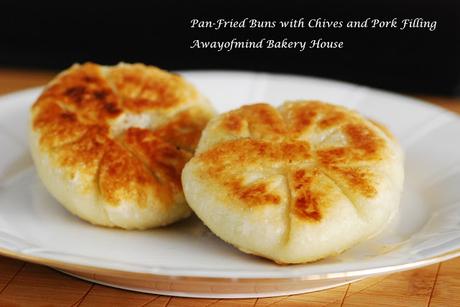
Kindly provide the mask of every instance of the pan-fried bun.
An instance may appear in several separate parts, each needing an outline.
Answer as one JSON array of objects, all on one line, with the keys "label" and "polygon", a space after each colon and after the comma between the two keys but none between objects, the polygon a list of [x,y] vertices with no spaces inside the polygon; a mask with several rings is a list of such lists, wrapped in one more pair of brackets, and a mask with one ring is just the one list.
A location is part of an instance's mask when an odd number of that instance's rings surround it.
[{"label": "pan-fried bun", "polygon": [[403,181],[403,155],[400,147],[390,133],[357,113],[345,108],[315,101],[295,101],[286,103],[277,109],[267,104],[248,105],[221,115],[211,120],[203,132],[196,154],[184,167],[182,179],[186,199],[193,210],[216,235],[247,253],[263,256],[279,263],[302,263],[316,260],[339,253],[357,243],[374,235],[383,229],[398,210]]},{"label": "pan-fried bun", "polygon": [[30,124],[30,148],[39,176],[50,193],[68,210],[81,218],[94,224],[129,229],[143,229],[168,224],[188,216],[191,212],[184,199],[180,178],[183,166],[192,156],[202,131],[213,112],[207,100],[190,84],[181,77],[153,67],[140,64],[121,64],[111,67],[88,63],[81,65],[75,65],[58,75],[45,89],[31,109]]}]

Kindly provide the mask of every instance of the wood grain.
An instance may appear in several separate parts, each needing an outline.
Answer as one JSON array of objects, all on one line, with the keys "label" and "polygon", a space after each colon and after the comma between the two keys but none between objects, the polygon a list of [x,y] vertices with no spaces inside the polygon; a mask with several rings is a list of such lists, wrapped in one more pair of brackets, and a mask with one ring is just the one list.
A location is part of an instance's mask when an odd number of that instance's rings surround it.
[{"label": "wood grain", "polygon": [[[215,307],[224,306],[395,306],[460,306],[460,258],[455,259],[423,268],[394,274],[372,277],[347,285],[328,290],[305,294],[271,298],[229,300],[180,298],[146,294],[122,290],[99,285],[73,278],[49,268],[0,256],[0,306],[135,306],[193,306],[200,307],[211,306]],[[0,94],[44,84],[55,75],[51,72],[9,70],[0,68]],[[460,114],[460,98],[450,98],[417,96],[421,98]]]}]

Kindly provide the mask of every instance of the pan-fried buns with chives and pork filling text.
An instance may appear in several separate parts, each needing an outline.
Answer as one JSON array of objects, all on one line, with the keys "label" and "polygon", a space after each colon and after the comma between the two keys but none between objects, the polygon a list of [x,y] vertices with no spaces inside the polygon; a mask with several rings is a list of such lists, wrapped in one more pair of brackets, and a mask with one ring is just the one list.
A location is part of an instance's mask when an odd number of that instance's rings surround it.
[{"label": "pan-fried buns with chives and pork filling text", "polygon": [[129,229],[144,229],[168,224],[188,216],[191,212],[185,201],[180,179],[183,166],[192,156],[203,129],[213,113],[209,103],[195,88],[181,77],[151,66],[121,63],[115,66],[102,66],[90,63],[75,65],[58,75],[45,89],[31,109],[29,137],[31,151],[39,176],[50,193],[68,210],[81,218],[94,224]]},{"label": "pan-fried buns with chives and pork filling text", "polygon": [[247,253],[258,255],[271,259],[278,263],[301,263],[313,261],[342,252],[356,243],[374,235],[383,229],[398,210],[404,175],[402,150],[389,131],[349,109],[316,101],[294,101],[285,103],[277,109],[267,104],[248,105],[221,115],[211,120],[203,132],[195,155],[185,166],[182,175],[185,196],[190,206],[199,217],[216,235]]}]

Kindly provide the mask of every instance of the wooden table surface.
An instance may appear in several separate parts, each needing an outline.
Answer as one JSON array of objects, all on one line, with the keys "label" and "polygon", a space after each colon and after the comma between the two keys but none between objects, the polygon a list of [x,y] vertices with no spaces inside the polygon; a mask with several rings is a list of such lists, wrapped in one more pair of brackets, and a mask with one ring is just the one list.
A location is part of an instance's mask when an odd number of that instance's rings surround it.
[{"label": "wooden table surface", "polygon": [[[228,300],[179,298],[145,294],[111,288],[73,278],[46,267],[0,256],[0,306],[170,306],[315,306],[460,306],[460,257],[452,260],[415,270],[369,278],[333,289],[306,294],[272,298]],[[47,72],[0,69],[0,94],[45,84],[54,74]],[[460,114],[460,98],[421,97],[424,99],[456,112]]]}]

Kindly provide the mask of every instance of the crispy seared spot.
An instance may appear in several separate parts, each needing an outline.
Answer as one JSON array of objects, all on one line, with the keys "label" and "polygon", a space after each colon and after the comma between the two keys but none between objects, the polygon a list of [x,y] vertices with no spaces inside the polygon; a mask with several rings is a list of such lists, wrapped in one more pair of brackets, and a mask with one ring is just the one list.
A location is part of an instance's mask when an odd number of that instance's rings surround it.
[{"label": "crispy seared spot", "polygon": [[321,220],[322,216],[319,210],[318,199],[319,198],[313,195],[311,191],[306,191],[303,195],[295,199],[295,203],[294,210],[295,214],[300,218],[312,220],[317,221]]},{"label": "crispy seared spot", "polygon": [[56,104],[47,101],[43,101],[42,108],[39,110],[34,106],[34,113],[36,113],[32,123],[33,129],[41,132],[40,145],[48,149],[77,140],[79,138],[87,132],[88,128],[87,126],[83,125],[78,122],[75,114],[64,110]]},{"label": "crispy seared spot", "polygon": [[234,180],[225,184],[231,188],[232,194],[237,196],[237,198],[244,202],[245,205],[253,206],[260,205],[279,204],[281,199],[279,195],[274,194],[267,191],[267,186],[264,182],[256,183],[251,185],[243,186],[239,180]]},{"label": "crispy seared spot", "polygon": [[68,180],[81,179],[79,189],[85,193],[94,189],[96,183],[99,164],[106,150],[108,139],[104,138],[98,131],[98,127],[88,129],[88,131],[76,140],[59,146],[49,152],[54,167],[60,168],[63,172],[63,174]]},{"label": "crispy seared spot", "polygon": [[121,140],[126,147],[131,152],[153,172],[155,177],[159,179],[162,184],[170,187],[172,193],[182,190],[181,179],[181,172],[186,162],[191,158],[191,154],[183,151],[179,149],[175,146],[158,137],[151,131],[138,128],[129,128],[123,136]]},{"label": "crispy seared spot", "polygon": [[379,122],[375,120],[371,119],[368,119],[368,120],[382,131],[383,131],[388,138],[392,140],[395,140],[395,138],[394,136],[388,128]]},{"label": "crispy seared spot", "polygon": [[230,114],[224,115],[224,118],[222,122],[223,127],[230,132],[240,132],[243,126],[243,119],[239,116],[238,115],[233,113],[228,113]]},{"label": "crispy seared spot", "polygon": [[305,104],[298,104],[290,104],[288,108],[283,111],[289,130],[290,134],[295,136],[299,134],[303,133],[309,130],[313,125],[318,115],[318,111],[313,103]]},{"label": "crispy seared spot", "polygon": [[351,147],[361,150],[367,157],[375,156],[378,152],[383,146],[383,142],[382,138],[378,137],[370,128],[364,125],[360,124],[349,124],[345,126],[344,131],[349,140]]},{"label": "crispy seared spot", "polygon": [[297,111],[294,117],[292,125],[292,130],[295,132],[301,132],[306,130],[312,125],[313,121],[317,115],[317,112],[314,110],[303,109],[305,110],[301,110]]},{"label": "crispy seared spot", "polygon": [[198,158],[206,164],[214,165],[230,165],[230,167],[236,167],[243,164],[249,165],[253,164],[270,163],[281,163],[300,162],[307,161],[311,159],[310,147],[308,143],[300,141],[291,141],[271,143],[266,141],[250,139],[239,139],[225,142],[205,152],[198,155]]},{"label": "crispy seared spot", "polygon": [[254,184],[244,185],[242,179],[228,179],[235,177],[235,173],[240,169],[244,171],[248,169],[259,169],[266,165],[283,168],[290,163],[302,163],[311,159],[310,149],[308,143],[297,141],[281,143],[272,143],[265,141],[250,139],[239,139],[225,142],[203,153],[196,156],[201,163],[202,167],[199,172],[206,178],[211,177],[217,184],[221,184],[228,189],[230,193],[246,203],[250,206],[256,204],[278,204],[280,201],[280,196],[268,191],[266,183],[259,182]]},{"label": "crispy seared spot", "polygon": [[313,191],[313,181],[315,176],[318,176],[320,170],[316,169],[310,170],[307,172],[305,169],[295,170],[290,181],[292,191],[293,211],[298,218],[314,221],[318,221],[322,218],[320,204],[323,197],[322,193]]},{"label": "crispy seared spot", "polygon": [[[252,119],[250,124],[254,126],[256,125],[264,128],[265,129],[270,129],[272,133],[281,134],[285,134],[287,131],[279,112],[275,109],[269,105],[265,104],[254,104],[256,105],[244,106],[243,105],[242,109],[246,116]],[[257,130],[258,126],[257,128],[252,130]]]},{"label": "crispy seared spot", "polygon": [[79,139],[74,142],[64,145],[55,150],[55,151],[59,150],[59,159],[61,167],[75,167],[82,163],[87,166],[91,164],[96,160],[94,157],[100,155],[104,152],[109,139],[105,136],[103,127],[94,126],[89,128],[85,134]]},{"label": "crispy seared spot", "polygon": [[76,87],[71,87],[66,89],[64,92],[64,96],[66,96],[68,97],[77,103],[80,103],[83,99],[85,92],[85,87],[81,86],[74,86]]},{"label": "crispy seared spot", "polygon": [[319,121],[318,126],[323,129],[324,129],[336,126],[346,121],[346,117],[344,113],[342,112],[341,112],[334,111],[327,114]]},{"label": "crispy seared spot", "polygon": [[[95,77],[90,75],[86,75],[84,76],[83,77],[83,81],[87,83],[94,83],[98,81],[99,80]],[[98,68],[93,64],[84,64],[87,65],[91,65],[93,69],[94,69]]]},{"label": "crispy seared spot", "polygon": [[50,99],[76,114],[80,121],[90,124],[105,124],[106,120],[119,116],[122,111],[119,106],[119,99],[113,91],[108,83],[104,78],[98,66],[93,64],[88,63],[76,68],[72,68],[67,72],[55,79],[51,85],[42,94],[36,104],[40,104],[40,101]]},{"label": "crispy seared spot", "polygon": [[350,188],[355,191],[358,191],[362,196],[370,198],[374,197],[377,193],[374,181],[375,182],[373,174],[369,171],[363,168],[345,167],[332,166],[328,169],[343,178],[348,186]]},{"label": "crispy seared spot", "polygon": [[94,97],[99,100],[105,100],[107,96],[111,95],[109,94],[111,93],[105,90],[97,90],[99,91],[95,91],[93,94]]},{"label": "crispy seared spot", "polygon": [[190,99],[195,99],[198,95],[197,91],[186,85],[186,81],[179,76],[165,72],[156,68],[145,69],[144,65],[122,65],[111,70],[107,78],[112,81],[124,103],[124,108],[134,113],[140,113],[146,110],[155,109],[166,109],[176,107]]},{"label": "crispy seared spot", "polygon": [[77,119],[76,115],[73,113],[68,112],[64,112],[60,114],[61,118],[64,120],[72,122],[75,122]]},{"label": "crispy seared spot", "polygon": [[104,108],[107,113],[111,114],[115,114],[115,115],[120,113],[122,111],[113,103],[106,103],[105,105],[104,103]]},{"label": "crispy seared spot", "polygon": [[227,132],[240,132],[244,126],[245,123],[247,123],[250,135],[253,139],[274,140],[279,140],[283,139],[287,132],[286,126],[279,112],[271,106],[267,104],[260,103],[258,104],[248,105],[244,106],[239,109],[230,112],[223,116],[222,122],[220,124]]},{"label": "crispy seared spot", "polygon": [[118,94],[126,105],[128,100],[129,101],[137,98],[143,86],[145,77],[144,67],[141,65],[120,65],[122,66],[113,67],[107,75],[107,79],[117,90]]},{"label": "crispy seared spot", "polygon": [[330,165],[338,163],[343,163],[347,162],[347,159],[349,159],[349,149],[346,147],[341,147],[337,148],[327,149],[317,151],[317,155],[320,163],[323,165]]},{"label": "crispy seared spot", "polygon": [[[161,189],[160,185],[139,160],[131,155],[118,144],[114,143],[107,149],[106,153],[100,163],[99,178],[98,184],[101,195],[109,204],[118,205],[123,199],[132,199],[136,201],[139,207],[146,207],[149,199],[149,195],[155,189]],[[164,194],[157,193],[163,196]]]},{"label": "crispy seared spot", "polygon": [[320,149],[316,152],[319,162],[325,166],[355,162],[364,161],[376,161],[382,159],[383,152],[385,151],[385,145],[384,140],[367,126],[363,124],[354,123],[350,123],[341,128],[347,139],[348,144],[346,146],[340,147]]}]

